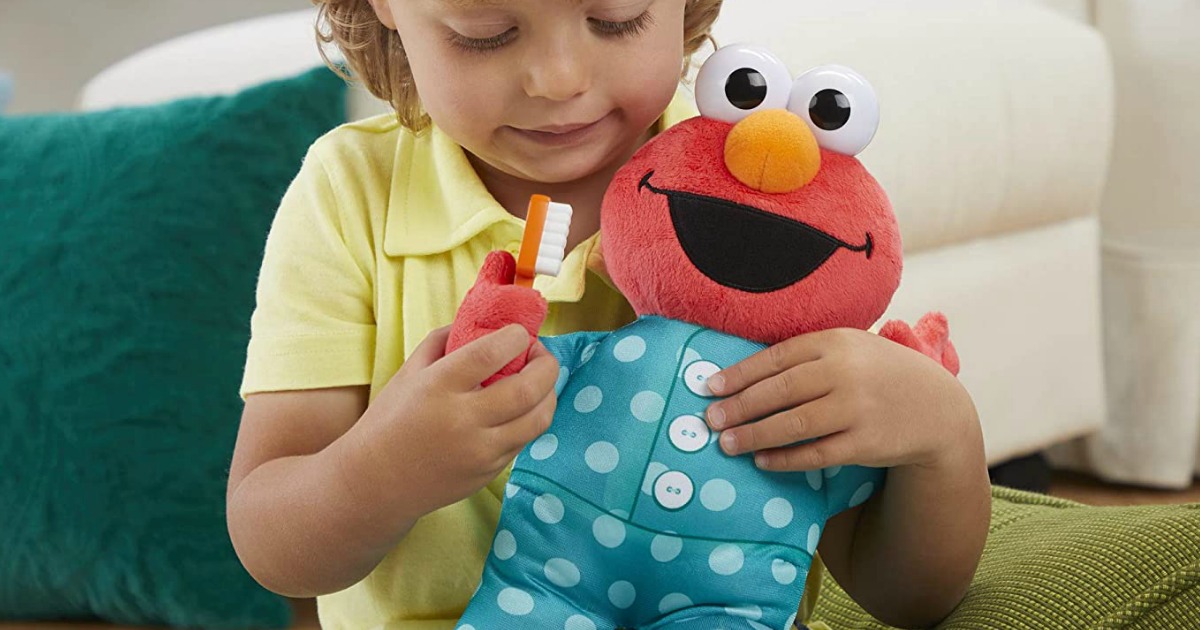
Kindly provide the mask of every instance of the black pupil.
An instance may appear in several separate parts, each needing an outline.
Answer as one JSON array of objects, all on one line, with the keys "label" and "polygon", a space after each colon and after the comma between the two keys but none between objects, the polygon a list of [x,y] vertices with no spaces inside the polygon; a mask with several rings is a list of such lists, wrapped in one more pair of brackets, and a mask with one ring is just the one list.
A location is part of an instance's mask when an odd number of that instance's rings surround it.
[{"label": "black pupil", "polygon": [[833,131],[840,129],[846,125],[851,116],[851,109],[850,102],[846,95],[834,89],[826,89],[814,95],[810,102],[809,109],[811,118],[814,124],[824,130]]},{"label": "black pupil", "polygon": [[750,68],[742,68],[731,74],[726,83],[726,95],[730,103],[742,110],[751,110],[759,106],[765,101],[767,94],[767,83],[765,77],[759,72]]}]

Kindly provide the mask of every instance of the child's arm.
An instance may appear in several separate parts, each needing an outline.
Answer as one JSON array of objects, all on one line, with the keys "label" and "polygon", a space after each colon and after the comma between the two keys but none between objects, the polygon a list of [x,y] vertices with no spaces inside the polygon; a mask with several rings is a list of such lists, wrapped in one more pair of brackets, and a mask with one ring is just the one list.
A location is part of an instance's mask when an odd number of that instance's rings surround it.
[{"label": "child's arm", "polygon": [[[984,458],[982,432],[971,397],[952,374],[958,365],[943,317],[925,317],[914,331],[898,324],[883,327],[887,337],[849,328],[805,334],[776,345],[708,379],[710,390],[727,398],[712,405],[707,416],[714,429],[722,430],[722,447],[731,455],[753,452],[760,468],[773,471],[810,471],[849,465],[888,469],[883,489],[867,500],[872,488],[830,487],[832,510],[858,505],[830,518],[818,548],[831,574],[864,609],[883,622],[902,627],[934,626],[957,606],[969,586],[982,553],[990,518],[990,485]],[[850,482],[829,472],[831,486]]]},{"label": "child's arm", "polygon": [[544,349],[535,349],[522,373],[483,391],[478,384],[517,356],[529,353],[527,335],[520,327],[510,326],[466,345],[452,356],[443,356],[449,330],[434,331],[414,352],[368,407],[366,387],[248,395],[227,489],[227,526],[237,554],[251,575],[269,590],[295,597],[308,597],[339,591],[360,581],[398,544],[421,516],[474,494],[494,479],[528,443],[544,432],[551,422],[558,365]]},{"label": "child's arm", "polygon": [[983,439],[970,407],[957,404],[954,413],[961,414],[953,440],[959,445],[926,464],[890,468],[883,491],[865,505],[843,512],[829,521],[819,547],[823,561],[843,589],[869,613],[891,625],[907,628],[932,627],[949,615],[962,599],[972,580],[986,539],[990,516],[990,486],[983,454]]}]

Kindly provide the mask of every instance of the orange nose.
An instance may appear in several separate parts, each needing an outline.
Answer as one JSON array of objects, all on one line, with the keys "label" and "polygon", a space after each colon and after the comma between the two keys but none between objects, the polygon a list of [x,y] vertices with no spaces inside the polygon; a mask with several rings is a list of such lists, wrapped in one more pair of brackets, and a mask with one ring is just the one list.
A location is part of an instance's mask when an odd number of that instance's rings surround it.
[{"label": "orange nose", "polygon": [[725,161],[730,172],[742,183],[754,189],[771,194],[792,192],[806,185],[816,177],[821,165],[820,149],[815,136],[800,117],[786,110],[778,109],[754,113],[735,125],[728,136],[725,148]]}]

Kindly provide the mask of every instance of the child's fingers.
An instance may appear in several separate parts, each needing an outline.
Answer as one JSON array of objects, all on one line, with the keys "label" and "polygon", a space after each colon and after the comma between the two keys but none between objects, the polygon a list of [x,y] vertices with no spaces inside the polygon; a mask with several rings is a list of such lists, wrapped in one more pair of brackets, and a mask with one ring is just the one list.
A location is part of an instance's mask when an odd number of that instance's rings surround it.
[{"label": "child's fingers", "polygon": [[846,428],[844,420],[835,411],[824,397],[800,406],[792,408],[738,428],[724,431],[720,438],[721,447],[730,456],[748,452],[756,452],[790,446],[802,441],[821,437],[842,431]]},{"label": "child's fingers", "polygon": [[710,405],[706,413],[706,419],[713,429],[722,430],[738,426],[778,411],[793,408],[826,395],[833,389],[828,373],[821,369],[821,361],[809,361],[792,367],[752,384],[733,396]]},{"label": "child's fingers", "polygon": [[806,444],[759,452],[755,454],[755,463],[758,469],[782,472],[797,472],[819,470],[826,468],[856,464],[858,459],[854,436],[848,431],[836,433]]},{"label": "child's fingers", "polygon": [[530,360],[520,373],[510,376],[495,383],[479,393],[481,405],[494,415],[495,424],[503,424],[529,412],[543,402],[545,397],[554,395],[554,388],[559,372],[558,361],[539,343],[535,343],[530,352]]},{"label": "child's fingers", "polygon": [[540,437],[551,426],[557,403],[557,398],[552,390],[548,395],[541,399],[532,409],[518,417],[493,428],[500,446],[508,452],[510,458],[515,458],[526,445]]},{"label": "child's fingers", "polygon": [[472,390],[529,349],[530,339],[529,333],[520,325],[511,324],[496,331],[487,334],[461,347],[445,356],[436,366],[449,382],[464,390]]},{"label": "child's fingers", "polygon": [[820,333],[813,333],[792,338],[767,348],[736,364],[720,371],[707,380],[707,386],[713,394],[720,396],[729,396],[741,391],[753,384],[800,364],[820,358]]}]

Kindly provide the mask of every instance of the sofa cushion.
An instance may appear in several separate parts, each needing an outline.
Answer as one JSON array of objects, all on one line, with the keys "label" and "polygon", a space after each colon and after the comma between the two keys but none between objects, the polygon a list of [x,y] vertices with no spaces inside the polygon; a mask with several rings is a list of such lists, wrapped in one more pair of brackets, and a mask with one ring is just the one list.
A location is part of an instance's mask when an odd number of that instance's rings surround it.
[{"label": "sofa cushion", "polygon": [[0,348],[0,546],[0,619],[101,619],[119,623],[218,628],[283,627],[291,621],[288,602],[260,587],[243,569],[229,541],[224,518],[225,486],[242,405],[238,393],[263,246],[278,203],[310,143],[345,119],[345,83],[323,68],[231,95],[91,113],[0,118]]},{"label": "sofa cushion", "polygon": [[[997,487],[993,491],[992,525],[982,561],[966,598],[941,627],[965,630],[1043,630],[1049,628],[1136,628],[1155,629],[1200,627],[1200,504],[1122,507],[1095,507],[1035,494]],[[814,618],[840,630],[860,629],[879,630],[888,629],[859,608],[826,572]]]}]

